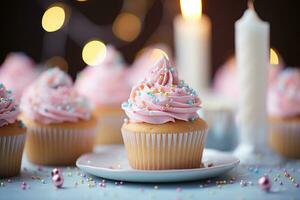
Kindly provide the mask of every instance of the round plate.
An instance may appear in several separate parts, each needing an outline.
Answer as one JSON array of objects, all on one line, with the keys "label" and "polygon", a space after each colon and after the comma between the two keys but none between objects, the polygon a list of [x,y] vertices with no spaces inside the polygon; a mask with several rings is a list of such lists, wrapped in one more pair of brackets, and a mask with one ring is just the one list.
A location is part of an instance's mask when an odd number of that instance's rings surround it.
[{"label": "round plate", "polygon": [[172,182],[187,181],[198,180],[217,176],[223,174],[236,167],[239,164],[240,160],[231,154],[209,149],[204,149],[203,160],[204,168],[169,170],[136,170],[131,168],[128,163],[124,147],[121,145],[107,145],[107,146],[96,147],[96,153],[92,153],[83,155],[77,160],[76,165],[82,170],[93,175],[104,178],[122,181],[139,182]]}]

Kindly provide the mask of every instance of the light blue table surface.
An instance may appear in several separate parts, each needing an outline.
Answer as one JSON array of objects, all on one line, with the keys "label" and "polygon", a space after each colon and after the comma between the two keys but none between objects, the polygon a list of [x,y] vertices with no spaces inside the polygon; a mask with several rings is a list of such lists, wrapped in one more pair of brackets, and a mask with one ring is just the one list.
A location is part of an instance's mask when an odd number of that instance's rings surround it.
[{"label": "light blue table surface", "polygon": [[[296,183],[300,183],[300,161],[286,161],[279,165],[269,167],[241,165],[227,174],[221,177],[193,182],[185,182],[166,184],[150,184],[132,183],[124,182],[121,186],[120,182],[105,180],[105,187],[100,187],[99,184],[103,179],[91,176],[86,174],[75,167],[69,167],[63,168],[64,184],[63,188],[59,189],[55,188],[51,181],[50,173],[53,168],[47,167],[41,167],[31,164],[24,157],[22,165],[22,171],[19,177],[15,177],[10,179],[0,179],[0,200],[6,200],[15,199],[30,200],[39,199],[43,200],[54,199],[79,199],[100,200],[107,199],[111,200],[126,199],[131,200],[140,199],[159,200],[157,199],[170,200],[176,200],[221,199],[242,200],[253,199],[258,200],[279,199],[292,200],[300,199],[300,187],[296,187]],[[257,183],[258,179],[266,173],[272,182],[272,188],[269,193],[262,191]],[[29,186],[25,191],[21,187],[23,181]],[[215,182],[225,180],[226,184],[219,186]],[[245,186],[240,185],[241,179],[248,184]],[[285,176],[285,170],[289,173],[291,178]],[[230,184],[231,178],[235,178],[234,182]]]}]

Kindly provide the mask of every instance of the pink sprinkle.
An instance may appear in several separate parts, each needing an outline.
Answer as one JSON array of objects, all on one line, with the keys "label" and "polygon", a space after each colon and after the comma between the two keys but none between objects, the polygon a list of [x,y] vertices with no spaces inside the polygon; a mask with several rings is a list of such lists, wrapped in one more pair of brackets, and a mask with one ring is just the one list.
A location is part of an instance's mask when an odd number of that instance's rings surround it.
[{"label": "pink sprinkle", "polygon": [[142,192],[144,192],[144,188],[140,188],[140,192],[144,193]]},{"label": "pink sprinkle", "polygon": [[176,192],[181,192],[182,189],[179,187],[177,189],[176,187]]}]

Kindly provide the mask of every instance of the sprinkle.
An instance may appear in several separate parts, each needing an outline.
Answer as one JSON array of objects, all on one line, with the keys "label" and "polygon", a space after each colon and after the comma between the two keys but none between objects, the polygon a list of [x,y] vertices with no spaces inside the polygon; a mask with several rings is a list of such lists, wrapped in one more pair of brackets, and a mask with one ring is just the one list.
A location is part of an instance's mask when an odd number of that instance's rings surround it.
[{"label": "sprinkle", "polygon": [[0,83],[0,88],[3,88],[4,87],[3,83]]},{"label": "sprinkle", "polygon": [[240,181],[240,186],[243,187],[247,186],[247,182],[243,180]]},{"label": "sprinkle", "polygon": [[182,189],[179,187],[177,189],[176,187],[176,192],[181,192]]},{"label": "sprinkle", "polygon": [[44,184],[46,183],[44,179],[41,179],[41,183]]},{"label": "sprinkle", "polygon": [[297,183],[296,182],[295,187],[299,188],[299,184]]},{"label": "sprinkle", "polygon": [[5,186],[4,182],[1,182],[0,185],[0,187],[5,187]]},{"label": "sprinkle", "polygon": [[189,99],[187,103],[191,106],[193,105],[193,100],[191,99]]},{"label": "sprinkle", "polygon": [[140,188],[140,190],[139,188],[140,192],[144,193],[142,192],[144,192],[144,188]]},{"label": "sprinkle", "polygon": [[124,121],[125,124],[128,124],[129,122],[128,118],[125,118]]},{"label": "sprinkle", "polygon": [[207,167],[212,167],[213,165],[213,163],[208,163]]},{"label": "sprinkle", "polygon": [[156,186],[155,184],[154,189],[157,190],[158,188],[157,184]]},{"label": "sprinkle", "polygon": [[[18,121],[18,124],[20,128],[25,128],[25,126],[23,122],[22,121]],[[24,171],[28,171],[27,170],[24,166]]]},{"label": "sprinkle", "polygon": [[7,179],[7,182],[10,183],[12,182],[11,179]]}]

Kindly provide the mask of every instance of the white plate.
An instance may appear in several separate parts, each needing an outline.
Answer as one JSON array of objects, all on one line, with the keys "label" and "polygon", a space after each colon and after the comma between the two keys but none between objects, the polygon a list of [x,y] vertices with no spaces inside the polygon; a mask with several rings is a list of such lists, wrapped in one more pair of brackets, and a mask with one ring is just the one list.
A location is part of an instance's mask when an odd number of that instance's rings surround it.
[{"label": "white plate", "polygon": [[[197,180],[214,177],[221,175],[236,167],[239,164],[240,160],[231,154],[209,149],[204,149],[203,162],[206,167],[203,168],[173,170],[136,170],[131,168],[128,163],[124,147],[119,145],[109,145],[96,148],[96,153],[92,153],[83,155],[77,160],[76,165],[81,169],[86,172],[96,176],[108,179],[123,181],[138,182],[171,182],[188,181]],[[207,167],[210,163],[212,167]]]}]

